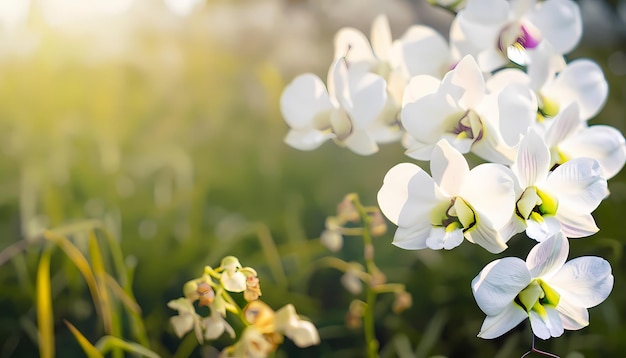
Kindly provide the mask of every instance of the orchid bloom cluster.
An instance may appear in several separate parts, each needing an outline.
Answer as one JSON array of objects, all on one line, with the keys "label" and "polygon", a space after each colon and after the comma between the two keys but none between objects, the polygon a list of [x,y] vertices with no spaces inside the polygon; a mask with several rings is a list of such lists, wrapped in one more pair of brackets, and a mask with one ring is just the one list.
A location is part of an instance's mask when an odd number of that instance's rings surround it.
[{"label": "orchid bloom cluster", "polygon": [[[214,340],[227,333],[232,340],[236,338],[235,330],[227,321],[227,311],[239,317],[245,327],[236,343],[226,348],[221,353],[221,357],[240,357],[261,358],[266,357],[277,348],[285,336],[291,339],[299,348],[319,344],[319,334],[312,323],[299,317],[292,304],[288,304],[276,312],[258,298],[262,295],[256,271],[250,267],[243,267],[234,255],[223,258],[219,267],[214,269],[207,265],[202,276],[187,282],[183,288],[184,297],[168,302],[168,307],[178,311],[178,315],[171,317],[170,321],[178,338],[193,330],[199,343],[203,344],[205,340]],[[230,293],[242,293],[247,304],[242,310]],[[206,318],[197,312],[201,307],[209,307],[210,313]]]},{"label": "orchid bloom cluster", "polygon": [[[604,301],[613,287],[610,264],[598,257],[583,257],[564,263],[569,251],[568,239],[589,237],[599,230],[591,214],[609,194],[607,180],[619,173],[626,161],[625,136],[612,126],[588,124],[603,108],[608,96],[608,84],[600,67],[588,58],[567,62],[564,56],[575,48],[583,34],[579,5],[572,0],[468,0],[459,8],[450,8],[456,15],[450,27],[449,41],[432,29],[418,24],[408,29],[400,38],[393,41],[388,20],[383,14],[374,20],[369,40],[361,31],[349,27],[338,31],[334,41],[335,55],[325,84],[314,74],[299,75],[285,88],[280,101],[283,116],[290,129],[284,141],[299,150],[313,150],[329,139],[363,156],[377,152],[380,144],[398,141],[405,147],[408,158],[429,162],[430,173],[414,163],[401,163],[388,170],[377,198],[383,214],[398,227],[392,244],[405,249],[453,249],[466,240],[496,254],[506,250],[508,241],[521,232],[537,242],[525,261],[510,257],[491,262],[471,283],[478,305],[487,315],[479,336],[485,338],[497,338],[529,316],[534,334],[543,339],[560,336],[564,329],[579,329],[589,324],[587,309]],[[484,161],[471,168],[466,158],[469,153]]]}]

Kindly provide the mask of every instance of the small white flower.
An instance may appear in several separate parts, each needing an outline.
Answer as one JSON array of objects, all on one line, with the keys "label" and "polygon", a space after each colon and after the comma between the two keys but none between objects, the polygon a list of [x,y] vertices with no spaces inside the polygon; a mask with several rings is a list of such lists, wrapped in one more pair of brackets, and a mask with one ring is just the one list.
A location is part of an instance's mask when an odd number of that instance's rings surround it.
[{"label": "small white flower", "polygon": [[218,311],[214,309],[211,310],[211,315],[203,320],[202,323],[205,331],[204,336],[205,339],[210,340],[216,339],[221,336],[225,331],[229,336],[234,339],[235,335],[234,329],[230,325]]},{"label": "small white flower", "polygon": [[243,292],[246,288],[246,275],[239,271],[242,267],[239,261],[236,257],[232,256],[227,256],[222,260],[221,265],[223,271],[221,276],[220,281],[222,285],[227,291],[234,292]]},{"label": "small white flower", "polygon": [[499,231],[510,219],[513,213],[515,203],[514,180],[509,168],[498,164],[482,164],[470,170],[464,157],[445,140],[441,140],[435,147],[430,163],[432,178],[423,170],[414,164],[404,163],[394,166],[385,176],[383,185],[378,193],[378,203],[384,215],[398,227],[394,236],[393,244],[405,249],[422,249],[428,247],[432,249],[451,249],[461,244],[464,238],[473,243],[479,244],[489,251],[495,253],[504,251],[508,237],[502,237]]},{"label": "small white flower", "polygon": [[172,325],[177,336],[180,338],[193,329],[199,343],[203,343],[203,338],[201,322],[201,317],[196,312],[191,300],[182,297],[175,300],[168,301],[167,306],[170,308],[178,311],[178,315],[170,317],[170,322]]},{"label": "small white flower", "polygon": [[509,257],[493,261],[484,268],[474,279],[471,285],[474,296],[478,305],[487,316],[480,330],[479,337],[489,339],[498,337],[512,329],[525,319],[529,317],[533,332],[538,338],[545,339],[560,336],[564,330],[577,330],[589,325],[588,308],[596,306],[607,298],[612,289],[614,280],[609,263],[602,258],[587,256],[577,258],[566,263],[569,250],[568,240],[560,232],[542,242],[537,244],[530,252],[526,260]]},{"label": "small white flower", "polygon": [[320,340],[319,334],[315,326],[311,322],[301,319],[296,312],[295,308],[291,303],[279,309],[275,314],[275,325],[276,331],[282,333],[294,342],[299,347],[307,347],[319,344]]}]

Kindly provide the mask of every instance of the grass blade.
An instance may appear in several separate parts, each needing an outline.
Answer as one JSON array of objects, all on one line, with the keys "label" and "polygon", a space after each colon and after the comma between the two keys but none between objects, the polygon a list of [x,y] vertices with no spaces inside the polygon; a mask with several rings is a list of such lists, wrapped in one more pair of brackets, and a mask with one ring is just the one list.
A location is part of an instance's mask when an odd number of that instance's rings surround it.
[{"label": "grass blade", "polygon": [[102,358],[103,356],[94,345],[89,342],[88,340],[77,328],[67,321],[64,321],[80,345],[83,349],[88,358]]},{"label": "grass blade", "polygon": [[96,344],[96,346],[103,355],[110,351],[116,349],[120,349],[125,351],[139,354],[145,357],[152,358],[161,358],[158,354],[151,350],[139,344],[132,342],[128,342],[117,337],[111,336],[105,336],[100,339]]},{"label": "grass blade", "polygon": [[50,277],[50,263],[52,248],[47,246],[40,259],[37,272],[36,287],[37,317],[39,345],[40,358],[54,358],[54,333],[51,290]]}]

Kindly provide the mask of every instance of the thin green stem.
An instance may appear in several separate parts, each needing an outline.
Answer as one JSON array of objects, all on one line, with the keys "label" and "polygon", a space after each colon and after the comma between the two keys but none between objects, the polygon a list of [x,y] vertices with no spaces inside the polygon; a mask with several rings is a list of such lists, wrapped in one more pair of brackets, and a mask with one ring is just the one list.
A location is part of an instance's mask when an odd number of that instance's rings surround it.
[{"label": "thin green stem", "polygon": [[405,291],[405,286],[404,284],[394,283],[390,283],[386,284],[379,285],[373,288],[373,290],[378,294],[382,293],[397,292],[401,292]]},{"label": "thin green stem", "polygon": [[[366,286],[366,302],[363,319],[364,333],[367,349],[367,354],[368,358],[374,358],[378,357],[378,351],[379,343],[375,335],[375,331],[374,308],[377,296],[376,290],[372,286],[370,281]],[[353,194],[351,199],[361,217],[363,224],[362,236],[364,243],[364,260],[367,271],[371,276],[379,271],[374,262],[374,249],[370,229],[370,225],[371,219],[366,210],[361,203],[357,195]]]}]

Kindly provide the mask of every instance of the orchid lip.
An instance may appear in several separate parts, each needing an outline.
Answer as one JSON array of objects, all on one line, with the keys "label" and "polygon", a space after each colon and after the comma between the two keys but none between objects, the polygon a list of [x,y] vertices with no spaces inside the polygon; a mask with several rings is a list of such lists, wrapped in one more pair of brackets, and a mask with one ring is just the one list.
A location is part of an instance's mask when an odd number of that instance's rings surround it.
[{"label": "orchid lip", "polygon": [[521,29],[522,34],[521,35],[517,40],[517,41],[523,48],[528,49],[532,49],[536,48],[539,44],[541,40],[542,39],[538,36],[533,36],[533,35],[526,25],[522,25],[520,29]]}]

